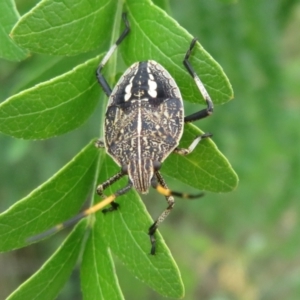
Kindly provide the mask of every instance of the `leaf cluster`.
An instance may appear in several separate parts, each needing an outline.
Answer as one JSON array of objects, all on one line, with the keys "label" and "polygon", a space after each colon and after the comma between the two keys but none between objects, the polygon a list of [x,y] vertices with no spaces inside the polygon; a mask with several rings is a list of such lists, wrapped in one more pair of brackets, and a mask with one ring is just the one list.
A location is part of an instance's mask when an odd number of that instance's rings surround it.
[{"label": "leaf cluster", "polygon": [[[2,23],[3,28],[7,28],[1,54],[5,58],[18,61],[33,53],[67,56],[103,49],[115,41],[121,28],[121,12],[126,10],[132,31],[118,49],[126,66],[136,61],[151,59],[158,61],[172,74],[181,90],[184,100],[201,105],[205,104],[192,79],[184,68],[182,61],[192,36],[161,9],[149,1],[127,0],[124,7],[122,1],[96,0],[71,1],[44,0],[19,19],[12,1],[6,0],[6,8],[10,13],[10,27]],[[54,299],[68,278],[78,258],[81,248],[83,252],[81,267],[82,292],[85,299],[123,299],[122,293],[115,272],[112,253],[119,258],[136,277],[164,296],[178,298],[185,294],[179,270],[161,236],[157,234],[157,255],[149,256],[149,238],[146,231],[153,222],[138,194],[133,190],[120,199],[122,208],[116,213],[106,215],[100,214],[80,222],[61,246],[38,271],[14,292],[8,299]],[[28,88],[10,97],[0,105],[0,131],[6,135],[29,140],[46,139],[64,134],[81,126],[93,113],[102,93],[95,77],[95,71],[104,53],[84,62],[64,73]],[[52,227],[76,214],[84,202],[95,189],[95,184],[106,180],[118,171],[118,167],[104,152],[95,149],[93,140],[66,165],[44,183],[0,215],[0,251],[7,251],[29,245],[26,239]],[[230,165],[211,140],[204,140],[190,156],[171,155],[164,164],[162,173],[198,189],[216,192],[229,192],[237,186],[237,177]],[[190,61],[216,104],[225,103],[233,97],[229,82],[218,63],[198,44]],[[195,136],[202,133],[196,126],[187,124],[180,146],[187,147]],[[116,61],[114,57],[107,67],[109,82],[116,82]],[[127,182],[122,180],[107,191],[111,194]],[[104,123],[104,104],[103,110],[98,122]],[[93,200],[99,202],[98,196]]]}]

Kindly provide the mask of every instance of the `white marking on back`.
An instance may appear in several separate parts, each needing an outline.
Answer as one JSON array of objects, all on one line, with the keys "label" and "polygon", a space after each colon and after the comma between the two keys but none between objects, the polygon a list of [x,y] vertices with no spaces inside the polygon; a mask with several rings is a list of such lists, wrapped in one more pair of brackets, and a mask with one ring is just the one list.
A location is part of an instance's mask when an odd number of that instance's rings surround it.
[{"label": "white marking on back", "polygon": [[127,101],[129,100],[132,94],[131,95],[132,83],[132,79],[131,79],[129,84],[127,85],[125,89],[125,93],[124,100]]},{"label": "white marking on back", "polygon": [[138,162],[139,174],[142,174],[142,161],[141,144],[141,140],[142,122],[141,105],[141,101],[138,101],[138,109],[137,126],[137,139],[138,157]]},{"label": "white marking on back", "polygon": [[149,88],[148,93],[151,97],[156,98],[157,96],[157,83],[155,81],[149,80],[148,79],[148,84]]},{"label": "white marking on back", "polygon": [[154,77],[150,72],[149,75],[150,80],[154,81]]}]

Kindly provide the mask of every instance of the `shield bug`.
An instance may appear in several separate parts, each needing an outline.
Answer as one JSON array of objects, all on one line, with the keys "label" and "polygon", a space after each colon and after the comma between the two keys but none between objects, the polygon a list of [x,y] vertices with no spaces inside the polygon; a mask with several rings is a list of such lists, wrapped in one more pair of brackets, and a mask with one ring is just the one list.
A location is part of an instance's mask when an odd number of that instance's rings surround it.
[{"label": "shield bug", "polygon": [[184,124],[204,118],[213,113],[213,103],[203,84],[190,63],[189,58],[196,43],[196,39],[192,40],[183,60],[183,64],[194,80],[199,90],[206,102],[206,108],[188,116],[184,116],[183,100],[179,89],[175,81],[166,69],[157,62],[152,60],[137,62],[130,66],[120,78],[113,90],[110,87],[102,73],[103,68],[119,45],[130,32],[130,26],[125,13],[123,17],[125,28],[120,36],[101,61],[96,72],[97,79],[103,90],[109,98],[105,115],[104,134],[104,141],[98,140],[96,146],[105,148],[107,152],[120,167],[120,171],[97,187],[97,193],[102,196],[105,189],[124,176],[128,176],[128,184],[99,203],[82,212],[71,219],[33,238],[35,240],[75,223],[80,219],[97,211],[110,203],[110,207],[103,210],[105,212],[117,210],[119,205],[114,200],[132,188],[143,194],[148,192],[149,188],[152,187],[165,196],[168,206],[150,227],[149,232],[151,244],[151,254],[155,254],[156,246],[155,233],[160,223],[168,216],[174,205],[174,196],[189,198],[200,197],[204,194],[192,195],[173,191],[169,189],[160,171],[162,163],[172,152],[181,155],[189,155],[201,140],[213,136],[209,132],[196,137],[187,149],[177,148],[183,133]]}]

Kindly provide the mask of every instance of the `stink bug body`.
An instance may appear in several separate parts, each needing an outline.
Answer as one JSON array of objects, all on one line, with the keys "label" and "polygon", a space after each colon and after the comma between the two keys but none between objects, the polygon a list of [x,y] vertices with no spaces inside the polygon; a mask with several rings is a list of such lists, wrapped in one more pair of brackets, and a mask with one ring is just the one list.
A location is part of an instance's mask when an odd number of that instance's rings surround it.
[{"label": "stink bug body", "polygon": [[168,72],[161,66],[154,61],[146,61],[133,64],[121,78],[112,92],[109,101],[107,108],[105,124],[105,146],[108,152],[112,157],[123,169],[127,171],[129,178],[136,190],[142,193],[146,193],[151,185],[151,180],[153,180],[155,170],[159,168],[160,164],[177,146],[182,135],[184,119],[183,112],[183,104],[179,90],[175,82]]},{"label": "stink bug body", "polygon": [[168,216],[174,205],[174,196],[189,198],[200,197],[204,194],[192,195],[172,191],[168,188],[160,172],[161,164],[172,152],[182,155],[186,155],[193,151],[201,139],[213,136],[209,133],[195,137],[188,149],[178,148],[185,123],[192,122],[207,117],[213,113],[213,104],[210,97],[200,79],[196,74],[188,60],[197,39],[193,39],[183,61],[184,65],[194,80],[207,105],[206,108],[184,118],[183,100],[179,89],[175,81],[166,69],[158,63],[152,60],[134,63],[121,77],[112,91],[110,87],[102,73],[102,69],[118,46],[131,30],[125,13],[123,16],[125,28],[121,35],[101,61],[96,73],[98,81],[106,94],[109,98],[105,117],[104,142],[100,140],[96,142],[96,147],[105,147],[107,152],[121,168],[119,172],[108,179],[97,187],[97,193],[102,196],[104,190],[122,177],[127,175],[129,180],[127,185],[114,193],[101,202],[89,208],[73,218],[32,239],[39,238],[71,224],[88,215],[97,211],[110,203],[111,207],[103,210],[103,212],[116,210],[120,205],[113,201],[119,196],[134,188],[141,193],[147,193],[151,186],[166,197],[168,206],[152,225],[149,229],[151,245],[151,254],[155,254],[156,249],[155,232],[162,221]]}]

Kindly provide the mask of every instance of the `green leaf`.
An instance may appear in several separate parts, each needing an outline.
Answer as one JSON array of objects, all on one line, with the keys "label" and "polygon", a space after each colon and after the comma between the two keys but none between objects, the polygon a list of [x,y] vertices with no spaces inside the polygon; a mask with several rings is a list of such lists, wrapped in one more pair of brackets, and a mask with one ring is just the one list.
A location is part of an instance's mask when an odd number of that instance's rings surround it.
[{"label": "green leaf", "polygon": [[[179,298],[183,297],[184,293],[184,288],[178,268],[159,232],[156,233],[157,245],[157,250],[156,255],[150,255],[150,250],[151,246],[148,234],[148,230],[153,222],[147,211],[144,204],[138,195],[136,191],[133,190],[121,196],[118,200],[120,207],[118,211],[105,214],[97,214],[97,222],[100,222],[99,226],[104,239],[111,250],[134,275],[136,277],[164,296],[168,297]],[[98,182],[103,182],[120,170],[108,155],[102,166]],[[113,192],[123,187],[127,184],[128,178],[124,178],[113,185]],[[107,195],[112,193],[112,189],[108,188]]]},{"label": "green leaf", "polygon": [[99,222],[95,222],[86,245],[81,266],[81,282],[83,298],[87,300],[115,299],[113,300],[124,299],[118,283],[118,281],[110,251],[108,249],[101,235],[103,230]]},{"label": "green leaf", "polygon": [[110,33],[114,22],[114,14],[118,1],[104,0],[83,0],[75,2],[72,0],[44,0],[22,17],[13,29],[11,35],[18,45],[33,52],[57,55],[73,55],[88,51],[96,48],[102,44],[106,45],[110,37]]},{"label": "green leaf", "polygon": [[78,66],[69,72],[16,94],[0,104],[0,130],[4,133],[18,138],[29,139],[44,139],[65,133],[78,127],[90,116],[98,102],[101,90],[95,76],[95,71],[100,61],[100,57],[96,57]]},{"label": "green leaf", "polygon": [[25,59],[28,55],[27,51],[18,47],[14,41],[9,37],[9,33],[13,26],[17,22],[19,15],[16,9],[15,4],[13,0],[1,0],[0,3],[0,42],[1,40],[0,47],[0,57],[10,60],[15,61],[19,61]]},{"label": "green leaf", "polygon": [[240,0],[219,0],[219,2],[227,4],[235,4]]},{"label": "green leaf", "polygon": [[50,228],[74,215],[80,208],[91,190],[94,182],[94,178],[96,162],[98,156],[98,152],[92,141],[88,146],[83,149],[79,154],[55,175],[24,198],[0,215],[0,251],[5,251],[22,247],[26,245],[26,239],[43,231]]},{"label": "green leaf", "polygon": [[[161,171],[165,174],[189,185],[195,188],[215,192],[229,192],[236,188],[239,179],[228,161],[218,149],[211,139],[203,139],[197,146],[192,153],[185,156],[183,156],[176,154],[171,154],[164,163]],[[183,136],[180,142],[180,147],[187,149],[197,135],[198,136],[203,133],[195,126],[191,124],[186,124],[185,127]]]},{"label": "green leaf", "polygon": [[65,241],[58,249],[33,276],[24,283],[7,298],[7,300],[41,299],[46,300],[51,300],[55,299],[69,277],[76,263],[81,249],[80,245],[84,235],[86,222],[81,222],[73,231]]},{"label": "green leaf", "polygon": [[[135,62],[152,59],[158,62],[167,69],[174,78],[180,89],[184,100],[196,103],[203,103],[203,99],[192,78],[188,72],[184,67],[182,62],[191,42],[193,37],[173,19],[162,10],[148,1],[126,0],[128,17],[130,23],[131,31],[120,46],[125,62],[129,65]],[[203,82],[212,99],[215,104],[222,104],[233,98],[233,92],[230,83],[219,64],[200,46],[201,40],[193,50],[190,61],[199,77]]]},{"label": "green leaf", "polygon": [[169,0],[155,0],[151,1],[154,2],[152,3],[164,10],[168,12],[171,10],[170,7],[170,5]]}]

